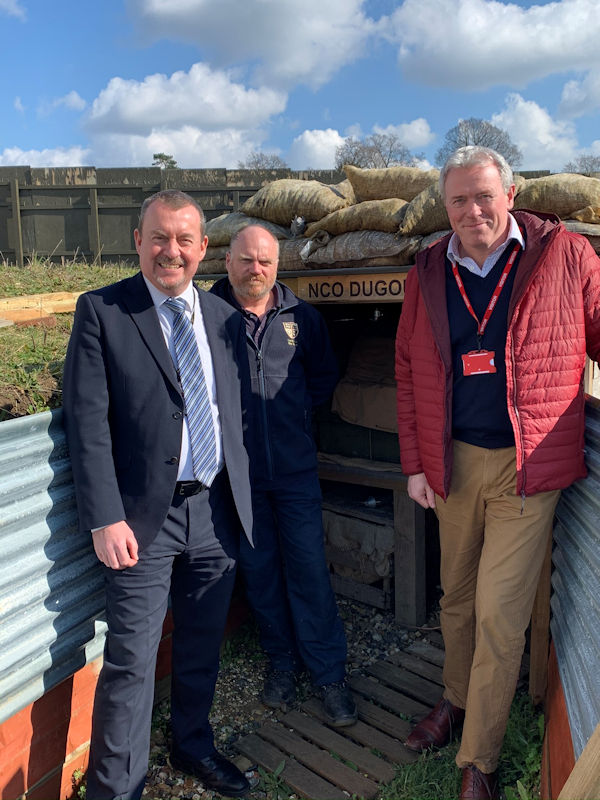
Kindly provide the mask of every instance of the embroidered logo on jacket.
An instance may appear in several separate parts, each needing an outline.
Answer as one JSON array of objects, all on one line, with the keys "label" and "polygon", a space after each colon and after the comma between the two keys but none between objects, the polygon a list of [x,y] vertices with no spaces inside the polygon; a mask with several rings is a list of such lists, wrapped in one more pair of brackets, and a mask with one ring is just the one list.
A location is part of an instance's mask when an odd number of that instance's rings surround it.
[{"label": "embroidered logo on jacket", "polygon": [[295,322],[282,322],[283,327],[286,334],[288,338],[288,345],[292,346],[296,346],[296,340],[299,334],[299,325]]}]

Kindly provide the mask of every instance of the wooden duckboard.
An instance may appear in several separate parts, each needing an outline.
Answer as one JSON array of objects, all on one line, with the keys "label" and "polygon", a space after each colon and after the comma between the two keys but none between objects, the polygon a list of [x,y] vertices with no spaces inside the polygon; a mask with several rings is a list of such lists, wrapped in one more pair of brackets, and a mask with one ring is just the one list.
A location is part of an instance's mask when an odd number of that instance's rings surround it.
[{"label": "wooden duckboard", "polygon": [[275,772],[298,796],[312,800],[347,800],[348,795],[367,799],[375,797],[381,787],[394,779],[397,766],[415,760],[418,756],[405,748],[403,743],[409,734],[414,722],[426,715],[442,695],[440,656],[443,662],[443,651],[433,644],[418,642],[403,651],[368,667],[363,675],[353,676],[348,680],[358,707],[359,721],[351,726],[336,729],[327,724],[319,701],[313,697],[303,703],[299,709],[280,714],[278,720],[266,722],[255,732],[237,742],[236,747],[243,755],[269,772]]}]

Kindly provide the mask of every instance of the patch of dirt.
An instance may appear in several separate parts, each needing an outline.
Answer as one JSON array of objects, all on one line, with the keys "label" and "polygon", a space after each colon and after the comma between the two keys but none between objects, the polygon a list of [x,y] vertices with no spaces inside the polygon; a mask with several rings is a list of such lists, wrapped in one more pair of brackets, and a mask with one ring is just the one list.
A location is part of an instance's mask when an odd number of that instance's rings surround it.
[{"label": "patch of dirt", "polygon": [[0,385],[0,420],[4,420],[27,415],[35,412],[48,405],[53,406],[58,404],[52,402],[59,394],[59,382],[55,376],[46,372],[39,372],[36,377],[35,387],[25,388],[9,384]]}]

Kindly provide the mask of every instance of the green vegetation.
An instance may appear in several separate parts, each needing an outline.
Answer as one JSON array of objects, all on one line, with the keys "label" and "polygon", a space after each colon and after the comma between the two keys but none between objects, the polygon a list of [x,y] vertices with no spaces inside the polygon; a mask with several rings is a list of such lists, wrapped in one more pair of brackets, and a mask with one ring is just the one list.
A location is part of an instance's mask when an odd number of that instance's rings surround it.
[{"label": "green vegetation", "polygon": [[[55,314],[56,326],[11,326],[0,328],[0,421],[59,407],[62,403],[62,370],[73,319],[73,313]],[[75,261],[55,264],[48,259],[34,258],[23,268],[0,261],[0,298],[59,292],[82,292],[108,285],[136,273],[138,267],[123,263],[98,266]],[[206,290],[210,286],[209,282],[199,280],[198,285]]]},{"label": "green vegetation", "polygon": [[112,283],[134,273],[138,269],[130,264],[123,263],[94,266],[74,261],[56,265],[47,259],[34,258],[23,268],[0,261],[0,297],[10,297],[40,293],[85,291]]},{"label": "green vegetation", "polygon": [[[543,714],[534,707],[525,691],[519,691],[513,703],[499,764],[500,783],[504,790],[506,800],[530,800],[539,796],[539,788],[544,720]],[[378,800],[434,800],[457,797],[460,791],[460,773],[455,764],[455,757],[458,750],[458,743],[454,743],[440,751],[421,756],[417,761],[398,768],[396,779],[385,787],[378,796]]]},{"label": "green vegetation", "polygon": [[[0,329],[0,421],[57,407],[62,403],[61,385],[63,364],[72,324],[73,314],[55,314],[56,325],[51,326],[9,326]],[[96,266],[75,262],[54,264],[47,259],[34,259],[26,266],[22,268],[0,262],[0,296],[7,297],[58,292],[77,292],[99,287],[114,282],[134,273],[137,268],[123,264]]]}]

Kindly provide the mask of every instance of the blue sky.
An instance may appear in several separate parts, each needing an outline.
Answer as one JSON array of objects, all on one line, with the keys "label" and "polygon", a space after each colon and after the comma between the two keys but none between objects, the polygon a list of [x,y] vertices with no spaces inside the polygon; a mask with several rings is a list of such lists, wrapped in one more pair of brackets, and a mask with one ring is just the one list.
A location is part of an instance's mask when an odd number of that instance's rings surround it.
[{"label": "blue sky", "polygon": [[487,0],[176,0],[0,0],[2,124],[0,130],[0,166],[148,166],[155,151],[171,153],[182,167],[234,167],[253,150],[278,153],[293,169],[332,169],[336,148],[346,136],[393,131],[412,152],[424,153],[424,166],[432,165],[446,132],[464,118],[478,117],[506,129],[523,154],[522,168],[560,171],[567,162],[586,152],[600,156],[600,2],[596,0],[560,0],[540,3]]}]

